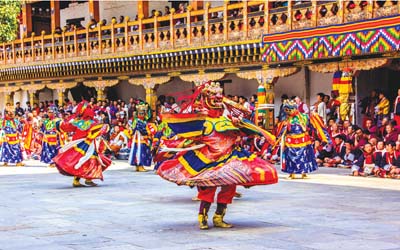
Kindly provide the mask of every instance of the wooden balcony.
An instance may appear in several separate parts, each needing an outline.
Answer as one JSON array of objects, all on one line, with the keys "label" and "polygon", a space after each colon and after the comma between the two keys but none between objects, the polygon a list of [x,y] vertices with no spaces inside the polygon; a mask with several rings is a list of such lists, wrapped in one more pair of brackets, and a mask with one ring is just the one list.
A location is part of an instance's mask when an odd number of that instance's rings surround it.
[{"label": "wooden balcony", "polygon": [[35,35],[0,45],[0,68],[18,67],[29,65],[112,58],[137,55],[162,53],[214,47],[224,45],[237,45],[261,42],[262,34],[266,34],[338,24],[400,14],[400,2],[393,1],[313,1],[297,4],[293,1],[288,1],[288,7],[271,8],[273,1],[248,1],[232,4],[225,2],[224,6],[212,7],[208,3],[204,9],[192,11],[190,7],[186,13],[172,13],[167,16],[155,16],[154,18],[144,19],[140,15],[138,20],[131,21],[128,17],[123,24],[116,24],[114,19],[111,24],[106,26],[99,25],[92,29],[89,25],[86,29],[67,32]]}]

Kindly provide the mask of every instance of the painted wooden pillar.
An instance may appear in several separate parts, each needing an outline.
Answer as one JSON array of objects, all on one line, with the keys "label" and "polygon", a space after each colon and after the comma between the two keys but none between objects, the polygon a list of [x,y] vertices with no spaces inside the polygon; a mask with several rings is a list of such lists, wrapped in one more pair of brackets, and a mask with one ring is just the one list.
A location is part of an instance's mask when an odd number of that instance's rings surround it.
[{"label": "painted wooden pillar", "polygon": [[51,16],[51,30],[53,31],[58,27],[60,27],[60,2],[55,0],[51,0],[50,2]]},{"label": "painted wooden pillar", "polygon": [[22,9],[23,33],[26,38],[32,31],[32,5],[27,3],[23,3],[25,4],[22,4]]},{"label": "painted wooden pillar", "polygon": [[144,19],[149,17],[149,1],[147,0],[138,0],[137,3],[138,8],[137,11],[138,16],[142,15]]},{"label": "painted wooden pillar", "polygon": [[97,0],[89,0],[89,9],[90,17],[91,19],[95,19],[98,23],[100,21],[99,18],[100,20],[99,9],[99,1]]}]

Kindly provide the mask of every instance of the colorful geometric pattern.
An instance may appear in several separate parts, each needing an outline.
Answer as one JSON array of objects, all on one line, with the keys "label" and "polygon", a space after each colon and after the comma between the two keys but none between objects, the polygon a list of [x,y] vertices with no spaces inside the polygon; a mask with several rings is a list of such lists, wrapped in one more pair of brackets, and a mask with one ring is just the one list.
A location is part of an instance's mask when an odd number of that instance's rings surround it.
[{"label": "colorful geometric pattern", "polygon": [[322,59],[328,57],[336,57],[354,55],[359,55],[395,51],[400,49],[400,16],[393,16],[384,18],[374,19],[366,21],[357,22],[335,25],[304,30],[264,35],[263,37],[262,60],[265,62],[293,61],[311,59]]}]

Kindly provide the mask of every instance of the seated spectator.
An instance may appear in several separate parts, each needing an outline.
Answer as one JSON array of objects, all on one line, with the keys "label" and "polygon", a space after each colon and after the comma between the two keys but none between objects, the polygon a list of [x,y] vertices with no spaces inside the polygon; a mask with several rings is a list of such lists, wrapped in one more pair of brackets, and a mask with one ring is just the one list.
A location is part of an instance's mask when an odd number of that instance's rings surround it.
[{"label": "seated spectator", "polygon": [[346,139],[344,135],[343,134],[339,134],[334,137],[335,145],[335,158],[334,156],[335,162],[336,164],[340,163],[344,157],[346,152],[345,141]]},{"label": "seated spectator", "polygon": [[377,127],[373,124],[373,120],[371,119],[366,119],[365,124],[365,129],[368,130],[371,135],[376,135],[377,133]]},{"label": "seated spectator", "polygon": [[347,136],[348,132],[348,127],[350,127],[352,125],[349,120],[344,120],[342,126],[341,130],[343,131],[341,132]]},{"label": "seated spectator", "polygon": [[369,133],[368,131],[363,132],[365,131],[362,128],[358,127],[357,128],[355,132],[355,137],[354,146],[361,149],[365,146],[364,145],[368,143],[368,139]]},{"label": "seated spectator", "polygon": [[374,159],[375,167],[379,167],[380,164],[382,160],[384,153],[386,152],[385,147],[385,143],[381,140],[379,141],[378,141],[375,147],[374,152]]},{"label": "seated spectator", "polygon": [[345,168],[351,168],[353,164],[355,159],[355,155],[353,152],[353,142],[350,140],[349,140],[345,142],[345,151],[341,161],[338,165],[338,167]]},{"label": "seated spectator", "polygon": [[340,131],[337,123],[333,123],[330,127],[329,131],[332,138],[334,138],[342,133]]},{"label": "seated spectator", "polygon": [[386,125],[386,135],[384,137],[384,142],[386,143],[390,141],[395,142],[398,140],[398,132],[395,131],[393,125],[390,123]]},{"label": "seated spectator", "polygon": [[315,138],[314,145],[314,150],[315,156],[317,159],[320,153],[323,149],[323,145],[322,147],[321,142],[318,138],[316,140]]},{"label": "seated spectator", "polygon": [[378,128],[378,137],[382,138],[385,137],[387,132],[386,131],[386,125],[389,124],[389,119],[386,117],[384,117],[381,122],[381,124]]},{"label": "seated spectator", "polygon": [[346,139],[349,140],[350,140],[354,143],[355,141],[356,133],[355,133],[358,128],[358,126],[356,125],[352,125],[348,127],[347,130]]},{"label": "seated spectator", "polygon": [[381,162],[379,166],[380,167],[375,168],[375,175],[378,176],[385,178],[385,177],[394,178],[398,178],[398,177],[400,173],[400,152],[399,152],[395,150],[396,144],[395,142],[391,141],[385,143],[386,147],[385,146],[386,151],[383,155]]},{"label": "seated spectator", "polygon": [[364,147],[363,152],[354,162],[353,158],[354,163],[352,166],[352,175],[355,176],[367,176],[372,173],[373,170],[375,166],[374,156],[373,152],[373,148],[371,144],[367,143]]},{"label": "seated spectator", "polygon": [[328,167],[334,167],[335,165],[333,159],[335,155],[335,149],[334,151],[331,144],[326,144],[323,148],[319,153],[316,159],[316,161],[320,166],[322,165]]}]

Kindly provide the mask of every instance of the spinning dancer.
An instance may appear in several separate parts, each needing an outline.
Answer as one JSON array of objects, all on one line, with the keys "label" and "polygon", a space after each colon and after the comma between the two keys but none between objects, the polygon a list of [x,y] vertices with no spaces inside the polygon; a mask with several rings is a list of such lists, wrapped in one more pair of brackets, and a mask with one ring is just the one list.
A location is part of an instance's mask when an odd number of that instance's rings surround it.
[{"label": "spinning dancer", "polygon": [[95,179],[99,179],[103,180],[102,172],[106,170],[111,165],[111,160],[102,154],[106,145],[104,141],[99,138],[108,131],[108,125],[99,124],[94,121],[94,112],[88,102],[82,102],[76,107],[75,116],[67,122],[58,122],[56,125],[62,132],[73,132],[72,141],[59,150],[59,153],[53,160],[57,168],[61,174],[69,176],[74,176],[73,187],[80,187],[85,186],[80,183],[80,178],[85,178],[85,184],[89,186],[96,186],[98,185],[91,180]]},{"label": "spinning dancer", "polygon": [[[275,168],[265,161],[246,151],[236,144],[237,139],[243,132],[263,134],[271,139],[270,135],[240,117],[224,116],[224,109],[222,90],[218,83],[208,83],[198,87],[191,103],[193,112],[197,109],[198,113],[188,114],[164,114],[163,119],[174,132],[183,140],[190,139],[191,143],[183,143],[183,148],[168,148],[167,150],[178,152],[172,159],[162,162],[157,172],[162,178],[180,185],[197,186],[199,191],[198,198],[201,200],[198,217],[200,229],[208,229],[208,212],[215,195],[217,187],[222,187],[217,196],[217,208],[213,218],[214,227],[229,228],[233,226],[223,221],[227,205],[231,203],[238,185],[248,186],[274,184],[279,180]],[[200,97],[197,106],[192,102]]]}]

